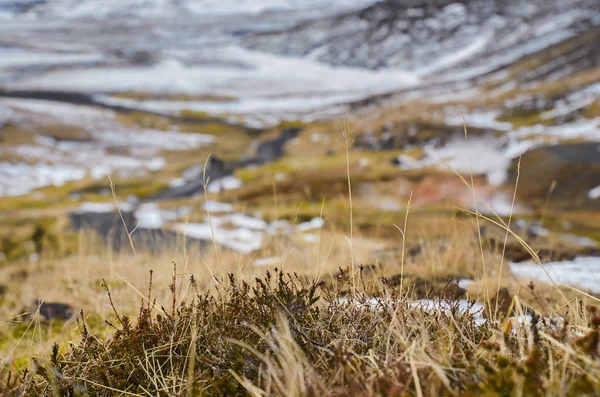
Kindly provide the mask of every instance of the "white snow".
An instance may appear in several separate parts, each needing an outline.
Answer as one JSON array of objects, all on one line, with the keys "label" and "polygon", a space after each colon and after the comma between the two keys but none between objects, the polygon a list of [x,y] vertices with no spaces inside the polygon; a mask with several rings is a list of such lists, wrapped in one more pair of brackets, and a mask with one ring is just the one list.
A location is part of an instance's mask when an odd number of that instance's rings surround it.
[{"label": "white snow", "polygon": [[[116,208],[114,203],[85,202],[81,204],[77,211],[79,213],[108,213],[115,212]],[[133,206],[128,203],[119,203],[118,205],[120,210],[124,212],[129,212],[133,210]]]},{"label": "white snow", "polygon": [[462,279],[458,281],[458,287],[464,289],[468,288],[468,286],[472,284],[475,281],[473,280],[466,279]]},{"label": "white snow", "polygon": [[[472,137],[467,141],[461,137],[455,137],[441,147],[430,145],[424,145],[424,157],[419,161],[407,156],[399,156],[400,169],[409,170],[432,166],[444,169],[449,168],[461,174],[486,175],[489,184],[493,186],[499,186],[507,180],[508,170],[515,155],[519,154],[529,146],[515,142],[503,147],[504,140],[490,137]],[[505,200],[499,196],[496,205],[500,212],[506,212]]]},{"label": "white snow", "polygon": [[496,215],[505,217],[513,214],[522,214],[527,212],[527,209],[515,202],[514,207],[512,203],[512,197],[502,191],[494,192],[490,196],[485,199],[480,199],[478,196],[478,211],[483,214],[490,215],[496,214]]},{"label": "white snow", "polygon": [[576,234],[561,234],[561,238],[564,240],[572,242],[580,245],[586,247],[596,247],[598,246],[598,242],[588,237],[575,235]]},{"label": "white snow", "polygon": [[232,212],[233,210],[233,205],[232,205],[228,203],[221,203],[216,201],[212,201],[210,200],[203,203],[202,208],[212,213],[223,213]]},{"label": "white snow", "polygon": [[318,243],[320,238],[319,235],[311,233],[304,233],[306,234],[302,234],[300,238],[304,241],[310,243]]},{"label": "white snow", "polygon": [[131,146],[139,150],[142,147],[163,150],[178,151],[191,149],[212,144],[215,140],[214,136],[196,133],[183,133],[171,131],[147,130],[132,130],[121,128],[118,129],[102,130],[92,133],[93,137],[100,141],[110,145],[127,146]]},{"label": "white snow", "polygon": [[[230,223],[240,228],[245,228],[255,230],[266,230],[268,225],[264,220],[252,217],[242,214],[232,214],[221,218],[217,218],[217,223]],[[213,225],[215,222],[213,220]]]},{"label": "white snow", "polygon": [[599,132],[600,128],[600,118],[595,118],[593,119],[585,119],[563,124],[558,126],[547,126],[539,124],[529,127],[521,127],[514,132],[515,135],[521,138],[528,138],[543,135],[556,137],[560,139],[569,139],[582,138],[595,141],[600,140],[600,136]]},{"label": "white snow", "polygon": [[192,210],[190,207],[185,206],[174,209],[162,209],[158,207],[156,203],[144,203],[137,208],[134,213],[135,217],[138,222],[137,227],[143,229],[160,229],[164,227],[165,222],[174,221],[190,214]]},{"label": "white snow", "polygon": [[142,205],[134,212],[135,216],[139,223],[138,227],[146,229],[160,229],[163,225],[163,221],[161,211],[155,203],[147,203]]},{"label": "white snow", "polygon": [[[315,218],[309,222],[303,223],[294,228],[286,221],[281,220],[275,221],[269,224],[262,219],[238,213],[234,213],[222,216],[212,216],[203,223],[187,224],[181,223],[175,224],[175,229],[185,234],[190,237],[202,240],[212,241],[213,237],[211,231],[211,226],[214,233],[214,241],[219,244],[236,251],[243,253],[247,253],[260,249],[264,236],[269,235],[277,235],[281,233],[289,233],[298,232],[303,240],[313,240],[311,234],[304,234],[305,231],[321,228],[323,226],[324,220],[320,218]],[[223,203],[217,203],[219,208]]]},{"label": "white snow", "polygon": [[463,139],[454,139],[440,149],[425,147],[425,152],[428,157],[428,163],[434,164],[446,165],[459,173],[468,174],[471,172],[476,175],[483,174],[487,175],[489,184],[494,186],[501,185],[507,179],[507,170],[510,165],[511,159],[506,157],[501,150],[496,147],[496,143],[490,139],[471,139],[467,142]]},{"label": "white snow", "polygon": [[464,119],[462,113],[456,109],[452,109],[452,111],[448,110],[445,116],[445,122],[450,125],[461,126],[466,125],[468,130],[469,127],[482,128],[487,128],[502,131],[509,131],[513,129],[512,123],[506,122],[501,122],[496,119],[501,115],[497,112],[489,111],[485,112],[481,111],[475,111],[464,114]]},{"label": "white snow", "polygon": [[182,187],[182,186],[186,185],[187,181],[183,178],[174,178],[176,179],[172,179],[169,183],[169,187],[172,188]]},{"label": "white snow", "polygon": [[[105,19],[124,15],[149,19],[171,17],[184,14],[195,16],[215,16],[232,14],[251,15],[276,11],[316,12],[323,13],[331,12],[332,9],[339,10],[346,10],[368,5],[376,0],[332,0],[328,1],[316,0],[186,0],[175,2],[168,0],[150,0],[146,1],[134,0],[54,0],[36,6],[23,17],[30,18],[41,18],[75,19],[82,18]],[[10,12],[10,8],[4,12],[6,19],[15,18],[15,12]]]},{"label": "white snow", "polygon": [[268,257],[266,258],[262,258],[254,260],[252,263],[255,266],[260,266],[258,267],[267,266],[278,265],[281,261],[281,257]]},{"label": "white snow", "polygon": [[218,244],[226,247],[241,253],[249,253],[260,248],[262,244],[263,236],[262,232],[253,230],[246,228],[241,228],[230,230],[213,226],[212,232],[209,223],[198,224],[188,223],[181,223],[176,225],[175,229],[189,237],[209,241],[213,240]]},{"label": "white snow", "polygon": [[[373,71],[348,67],[334,67],[316,62],[306,58],[283,57],[252,51],[233,45],[216,48],[211,47],[211,58],[219,60],[224,64],[218,67],[209,65],[184,65],[172,58],[154,65],[146,66],[80,68],[72,70],[50,72],[44,75],[21,80],[11,87],[23,89],[48,89],[84,92],[138,91],[168,93],[188,93],[230,96],[240,99],[233,101],[200,101],[196,102],[158,101],[137,101],[107,97],[98,97],[106,103],[131,105],[148,110],[177,112],[183,109],[190,109],[225,114],[237,113],[246,114],[262,113],[279,115],[294,113],[300,114],[345,102],[357,100],[368,96],[414,85],[419,81],[416,76],[400,70],[389,70]],[[244,67],[239,66],[240,59],[245,63]]]},{"label": "white snow", "polygon": [[227,176],[213,181],[209,181],[207,188],[207,193],[217,193],[226,190],[231,190],[240,188],[242,186],[242,182],[237,178],[233,176]]},{"label": "white snow", "polygon": [[421,76],[430,74],[434,72],[448,68],[472,57],[486,48],[487,44],[492,38],[492,31],[488,31],[478,37],[470,44],[466,46],[462,49],[446,55],[428,65],[418,69],[417,74]]},{"label": "white snow", "polygon": [[13,112],[30,112],[61,123],[69,125],[75,125],[85,127],[102,123],[106,126],[106,122],[114,119],[115,115],[113,111],[94,108],[87,106],[70,104],[50,101],[29,99],[7,98],[0,98],[0,105],[13,110]]},{"label": "white snow", "polygon": [[[595,293],[600,293],[600,258],[594,257],[579,257],[571,261],[555,262],[544,264],[545,269],[556,283],[568,285],[588,290]],[[551,282],[542,268],[537,263],[514,263],[510,265],[512,273],[525,280],[541,281],[547,283]]]},{"label": "white snow", "polygon": [[[481,303],[471,302],[463,299],[456,301],[421,299],[423,300],[406,302],[410,307],[430,313],[439,312],[449,314],[452,309],[456,307],[459,313],[464,314],[472,314],[476,325],[484,324],[487,320],[483,316],[484,307]],[[395,299],[375,297],[363,300],[353,300],[346,298],[339,298],[338,303],[345,304],[354,303],[358,308],[373,309],[383,308],[384,305],[401,304],[405,302]]]},{"label": "white snow", "polygon": [[456,301],[422,299],[422,300],[415,302],[411,302],[411,306],[421,309],[427,312],[442,312],[448,314],[452,308],[457,307],[459,312],[472,314],[476,325],[484,324],[487,320],[483,316],[484,305],[477,303],[472,303],[463,299]]},{"label": "white snow", "polygon": [[32,190],[46,186],[61,186],[67,182],[82,179],[85,175],[85,170],[74,166],[63,164],[56,165],[44,163],[40,163],[32,165],[22,162],[18,163],[0,162],[0,196],[15,196],[24,195],[31,192]]},{"label": "white snow", "polygon": [[[95,179],[100,179],[114,173],[125,177],[142,175],[160,170],[165,166],[165,159],[157,155],[161,150],[172,151],[188,150],[212,144],[215,138],[209,135],[171,131],[127,129],[114,120],[114,113],[83,106],[58,103],[47,101],[13,99],[1,98],[0,103],[0,116],[13,119],[36,120],[50,124],[57,122],[78,126],[89,133],[83,133],[86,140],[76,141],[59,141],[47,136],[36,136],[33,143],[21,145],[3,145],[0,149],[0,155],[9,154],[11,158],[17,157],[17,161],[0,163],[0,196],[25,194],[36,188],[51,185],[59,186],[68,181],[78,180],[88,175]],[[226,189],[231,187],[235,182],[229,179],[224,181]],[[31,119],[31,112],[38,114]],[[118,148],[118,154],[114,153],[114,148]]]},{"label": "white snow", "polygon": [[35,51],[31,50],[26,50],[15,48],[0,48],[0,70],[34,64],[40,66],[63,65],[82,63],[89,63],[103,60],[103,54],[71,53],[60,53]]},{"label": "white snow", "polygon": [[595,200],[600,198],[600,185],[592,189],[588,192],[588,196],[591,200]]},{"label": "white snow", "polygon": [[302,223],[296,226],[296,231],[300,232],[304,232],[316,229],[321,229],[325,223],[324,219],[323,219],[319,217],[315,217],[308,222]]}]

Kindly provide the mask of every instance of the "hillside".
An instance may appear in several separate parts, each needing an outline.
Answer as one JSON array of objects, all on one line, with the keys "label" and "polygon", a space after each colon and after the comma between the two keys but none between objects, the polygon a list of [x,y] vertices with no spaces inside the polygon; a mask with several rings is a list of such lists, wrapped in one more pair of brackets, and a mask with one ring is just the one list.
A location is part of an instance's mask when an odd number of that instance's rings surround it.
[{"label": "hillside", "polygon": [[462,395],[598,395],[598,304],[600,297],[600,6],[597,1],[310,0],[218,1],[158,0],[146,1],[0,0],[0,395],[103,395],[112,393],[134,395]]}]

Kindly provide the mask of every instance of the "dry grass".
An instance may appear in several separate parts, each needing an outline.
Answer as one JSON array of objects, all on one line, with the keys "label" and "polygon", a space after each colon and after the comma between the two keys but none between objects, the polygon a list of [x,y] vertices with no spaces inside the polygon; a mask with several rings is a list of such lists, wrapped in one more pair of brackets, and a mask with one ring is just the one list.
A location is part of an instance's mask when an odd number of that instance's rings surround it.
[{"label": "dry grass", "polygon": [[[330,288],[322,289],[310,279],[278,273],[246,283],[233,275],[228,277],[218,273],[213,277],[196,267],[164,265],[153,274],[151,292],[147,288],[149,278],[121,285],[106,280],[109,298],[97,279],[96,289],[85,288],[88,296],[79,297],[103,316],[82,318],[82,322],[68,324],[57,334],[35,318],[25,323],[32,330],[16,341],[24,346],[24,352],[38,356],[34,371],[20,375],[24,386],[13,391],[18,395],[22,389],[33,395],[104,395],[108,393],[132,395],[317,395],[393,395],[405,393],[427,396],[448,395],[592,395],[598,392],[598,319],[593,309],[579,316],[567,316],[569,322],[561,325],[550,320],[530,326],[495,319],[478,326],[473,317],[448,301],[449,311],[431,310],[417,304],[386,281],[376,283],[381,299],[374,301],[364,292],[364,280],[354,285],[354,296],[344,294],[353,286],[352,279],[363,280],[363,269],[354,278],[347,272],[340,273]],[[124,318],[132,307],[138,307],[142,306],[137,323],[131,324]],[[136,258],[123,278],[138,272],[145,263]],[[523,313],[527,307],[515,296],[512,307],[515,314]],[[223,269],[236,271],[248,278],[261,272],[239,269]],[[99,276],[100,271],[90,269],[82,272],[82,277]],[[222,263],[234,263],[226,255],[222,255]],[[111,325],[99,326],[99,319],[106,319]],[[60,341],[55,354],[50,343]],[[82,334],[78,339],[70,330],[75,329]],[[190,278],[189,274],[199,274],[203,279]]]},{"label": "dry grass", "polygon": [[[12,262],[0,267],[0,279],[6,280],[0,311],[0,353],[0,393],[7,395],[246,395],[256,396],[311,395],[352,396],[592,395],[600,393],[599,329],[598,299],[581,291],[554,285],[522,285],[504,265],[505,242],[516,242],[542,266],[538,253],[511,229],[509,219],[483,216],[477,209],[478,180],[457,178],[472,194],[476,210],[462,213],[409,208],[410,194],[402,211],[373,211],[361,195],[353,195],[352,185],[383,178],[368,179],[369,171],[356,168],[351,135],[347,129],[343,145],[346,153],[329,174],[300,168],[289,183],[276,185],[269,203],[256,201],[266,218],[294,220],[318,215],[328,219],[316,242],[308,243],[293,235],[271,236],[257,253],[243,255],[214,246],[202,249],[190,248],[183,239],[152,253],[133,247],[115,253],[91,235],[80,233],[77,253],[64,257]],[[67,303],[83,313],[77,321],[43,321],[34,303],[38,300]],[[481,234],[484,223],[506,236],[504,244],[490,244]],[[460,308],[456,300],[467,297],[484,305],[475,315]],[[258,188],[228,194],[253,194],[263,199],[273,171]],[[312,203],[305,214],[294,200],[302,189]],[[280,257],[278,263],[265,267],[254,265],[255,258]],[[447,309],[434,310],[417,300],[430,297]],[[475,280],[465,292],[456,286],[457,279]],[[333,215],[321,199],[333,193]],[[305,177],[311,191],[305,193],[306,185],[292,182]],[[518,323],[527,314],[532,316],[531,324]],[[236,197],[245,203],[252,197]]]},{"label": "dry grass", "polygon": [[[401,392],[420,395],[500,395],[519,391],[527,395],[577,395],[578,390],[591,396],[598,391],[598,379],[592,375],[598,367],[593,315],[579,309],[598,301],[579,292],[541,285],[534,288],[521,285],[506,269],[501,273],[502,254],[498,247],[482,247],[488,274],[487,285],[482,276],[480,242],[473,220],[454,219],[453,232],[445,238],[430,239],[411,220],[411,214],[395,238],[399,245],[405,231],[410,245],[395,257],[373,261],[381,243],[355,231],[350,247],[343,233],[330,224],[321,231],[319,244],[307,243],[285,236],[275,237],[259,252],[245,256],[222,249],[218,255],[185,248],[183,241],[158,253],[100,251],[92,235],[80,235],[79,253],[68,258],[8,264],[0,268],[3,280],[9,280],[2,307],[2,317],[10,320],[0,325],[3,373],[19,371],[29,393],[45,395],[76,393],[79,386],[92,395],[121,390],[134,395],[145,395],[145,389],[177,395],[199,395],[201,390],[210,395],[246,394],[251,395],[393,395]],[[212,342],[200,338],[208,332],[206,321],[196,322],[198,318],[215,318],[217,307],[229,307],[218,315],[233,320],[245,312],[231,306],[234,288],[264,277],[265,268],[252,265],[255,258],[275,256],[282,258],[276,267],[299,275],[289,280],[290,288],[304,291],[321,280],[325,282],[316,294],[320,299],[309,312],[271,312],[268,317],[246,317],[248,333],[220,328],[226,349],[232,361],[211,364],[205,350]],[[136,343],[154,343],[142,336],[166,327],[168,340],[132,353],[142,371],[137,387],[116,378],[104,385],[86,359],[89,336],[77,343],[82,322],[46,323],[36,316],[25,318],[18,317],[25,303],[38,299],[65,302],[83,311],[87,329],[106,351],[103,361],[110,368],[119,360],[129,338],[143,338]],[[495,316],[482,328],[475,325],[470,315],[458,311],[447,314],[415,308],[410,302],[425,296],[455,299],[462,293],[450,287],[457,278],[471,278],[477,281],[468,287],[468,296],[481,301],[505,287],[514,303],[512,310]],[[507,333],[504,317],[526,312],[567,319],[567,328],[521,326]],[[143,318],[129,330],[119,325],[122,316],[135,316],[140,301],[157,303],[151,318]],[[165,353],[173,364],[166,372],[156,370]],[[37,372],[23,373],[24,368],[32,369],[31,356],[38,357]],[[156,317],[162,311],[168,312],[175,300],[176,315]],[[373,308],[367,303],[372,295],[383,297]],[[208,306],[193,306],[203,298],[216,300]],[[261,307],[250,290],[243,298]],[[151,298],[147,298],[150,269],[153,273]],[[194,369],[189,371],[190,350],[194,345]],[[336,332],[321,330],[328,318]],[[59,355],[50,360],[53,344],[58,343]],[[54,366],[60,377],[42,375]],[[420,246],[419,255],[408,254],[409,247]],[[273,291],[266,296],[279,302],[283,298]],[[235,282],[228,283],[228,274],[235,274]],[[399,274],[404,280],[404,288],[396,281]],[[208,374],[216,365],[221,372]],[[496,301],[485,306],[492,311]],[[103,320],[119,328],[117,332]],[[104,286],[110,290],[110,301]]]}]

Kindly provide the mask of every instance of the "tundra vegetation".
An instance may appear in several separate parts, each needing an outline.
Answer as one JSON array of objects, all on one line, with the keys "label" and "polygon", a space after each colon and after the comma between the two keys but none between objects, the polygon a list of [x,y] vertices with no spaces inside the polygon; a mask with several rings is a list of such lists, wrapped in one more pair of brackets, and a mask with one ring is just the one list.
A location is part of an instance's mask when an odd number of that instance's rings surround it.
[{"label": "tundra vegetation", "polygon": [[[190,247],[183,236],[157,250],[126,243],[118,251],[91,231],[71,231],[66,218],[69,188],[102,200],[98,182],[42,189],[57,205],[17,208],[15,198],[1,199],[12,211],[2,238],[3,261],[0,306],[4,319],[0,325],[2,395],[330,395],[334,396],[543,395],[591,396],[600,393],[599,326],[598,294],[555,283],[525,283],[510,273],[509,262],[528,259],[538,263],[581,255],[586,250],[550,234],[533,236],[515,231],[515,218],[456,206],[456,202],[419,205],[414,192],[425,192],[432,177],[436,184],[454,180],[474,195],[482,178],[435,169],[400,170],[388,160],[401,154],[418,160],[423,154],[416,149],[374,152],[360,147],[351,131],[335,132],[339,125],[307,124],[284,157],[274,162],[235,171],[243,186],[189,199],[165,200],[160,207],[193,206],[187,222],[201,221],[217,216],[201,208],[207,200],[225,201],[244,213],[259,215],[268,222],[285,220],[298,225],[320,216],[325,225],[310,235],[273,233],[259,250],[244,255],[216,245]],[[561,232],[565,218],[584,231],[591,214],[557,212],[531,201],[534,212],[517,218],[527,221],[542,219],[548,229]],[[334,150],[309,160],[312,131],[327,131]],[[150,185],[118,180],[106,200],[120,201],[122,195],[144,192]],[[38,293],[48,302],[65,302],[74,311],[63,316],[50,316]],[[400,206],[378,207],[385,197],[397,197],[400,183],[411,187]],[[160,171],[166,181],[186,166],[181,166]],[[178,161],[191,163],[192,154],[182,153]],[[279,133],[274,129],[258,139],[271,139]],[[231,141],[223,145],[212,148],[227,151]],[[276,258],[262,266],[260,258]]]},{"label": "tundra vegetation", "polygon": [[[248,128],[228,114],[213,115],[188,108],[167,116],[140,111],[116,111],[110,122],[125,129],[205,135],[214,138],[208,144],[182,150],[156,149],[165,166],[142,175],[111,175],[111,179],[86,177],[36,189],[23,196],[0,196],[0,395],[5,396],[224,396],[239,395],[262,396],[600,396],[600,294],[596,291],[557,282],[549,272],[542,282],[519,278],[510,268],[524,261],[544,269],[544,263],[600,254],[599,203],[597,145],[583,136],[561,136],[555,127],[584,127],[600,117],[600,103],[597,98],[575,108],[560,106],[600,83],[600,68],[584,61],[568,73],[551,74],[545,66],[562,56],[579,60],[580,50],[597,45],[597,27],[507,65],[495,79],[481,79],[476,96],[449,89],[447,98],[425,101],[426,91],[397,102],[358,103],[345,121],[289,121],[267,128]],[[158,245],[138,238],[141,231],[122,214],[107,237],[90,230],[74,230],[70,217],[83,203],[123,208],[130,200],[148,204],[191,171],[213,163],[240,183],[233,189],[207,189],[195,195],[166,196],[155,201],[151,211],[182,212],[153,232],[167,241]],[[36,161],[12,149],[50,137],[55,142],[87,143],[96,139],[85,129],[24,114],[21,123],[4,124],[0,130],[0,155],[3,161],[30,165]],[[491,184],[489,170],[470,167],[488,153],[485,148],[507,144],[506,136],[519,138],[525,153],[510,160],[503,183]],[[249,235],[262,239],[259,248],[241,252],[226,248],[221,237],[236,229],[234,214],[261,226]],[[237,98],[133,92],[112,93],[114,101],[234,102]],[[443,166],[446,156],[431,162],[431,155],[451,142],[468,163],[461,171]],[[207,224],[213,235],[201,245],[174,231],[183,225]],[[121,155],[128,149],[115,145],[106,154]],[[476,115],[485,116],[486,126],[470,124]],[[227,204],[226,216],[208,204]],[[264,148],[281,142],[281,152]],[[210,187],[219,181],[203,180]]]}]

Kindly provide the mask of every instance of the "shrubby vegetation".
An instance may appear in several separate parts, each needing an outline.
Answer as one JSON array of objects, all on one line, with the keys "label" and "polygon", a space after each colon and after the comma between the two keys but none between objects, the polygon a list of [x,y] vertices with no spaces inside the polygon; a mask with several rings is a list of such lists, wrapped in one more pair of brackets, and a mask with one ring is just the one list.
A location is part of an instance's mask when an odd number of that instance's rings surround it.
[{"label": "shrubby vegetation", "polygon": [[[135,320],[114,311],[114,319],[106,322],[114,331],[111,336],[99,336],[87,325],[83,312],[78,322],[81,338],[64,349],[53,348],[50,357],[36,357],[30,369],[9,375],[3,382],[2,395],[48,395],[75,396],[138,395],[191,396],[267,395],[396,396],[412,395],[423,396],[503,396],[596,395],[600,394],[599,312],[596,307],[573,306],[579,311],[563,318],[551,317],[542,318],[532,312],[531,321],[516,321],[511,315],[529,311],[515,299],[507,312],[494,315],[493,303],[475,311],[474,301],[460,308],[451,288],[439,291],[445,310],[437,310],[429,304],[410,302],[409,292],[387,278],[379,280],[377,298],[364,294],[365,286],[362,266],[356,274],[341,269],[334,286],[330,286],[276,269],[251,283],[240,281],[231,273],[226,279],[213,279],[213,286],[204,291],[193,276],[185,282],[174,277],[171,286],[172,304],[168,308],[155,306],[151,284]],[[111,305],[112,299],[109,287],[105,285]]]}]

